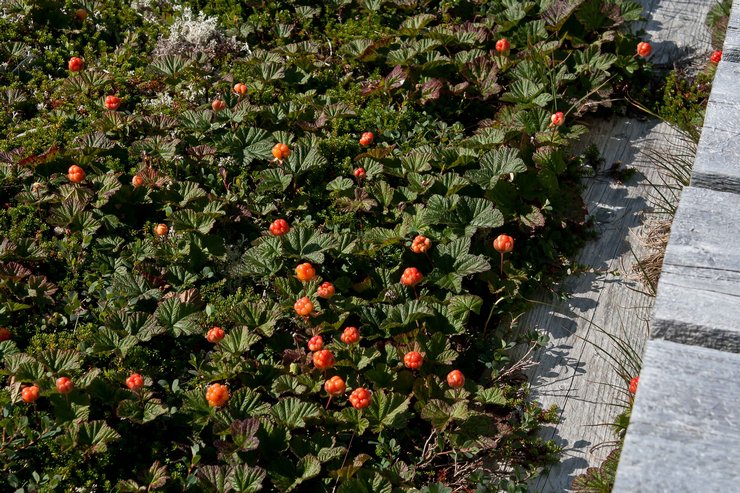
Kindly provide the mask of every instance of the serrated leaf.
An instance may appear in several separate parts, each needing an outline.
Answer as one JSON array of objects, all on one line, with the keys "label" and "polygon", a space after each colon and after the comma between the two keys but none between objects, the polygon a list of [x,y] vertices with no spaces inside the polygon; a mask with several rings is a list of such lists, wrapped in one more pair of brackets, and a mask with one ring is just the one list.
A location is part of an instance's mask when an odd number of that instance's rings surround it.
[{"label": "serrated leaf", "polygon": [[290,397],[280,401],[272,407],[272,415],[280,425],[285,426],[290,430],[298,428],[306,427],[305,419],[318,417],[322,409],[313,403],[302,401],[298,398]]},{"label": "serrated leaf", "polygon": [[500,388],[494,387],[489,388],[480,388],[477,393],[475,399],[479,402],[490,405],[502,405],[502,406],[507,404],[507,400],[503,392]]},{"label": "serrated leaf", "polygon": [[373,428],[373,432],[378,433],[387,428],[403,428],[411,417],[407,410],[411,400],[400,394],[394,393],[387,393],[381,389],[373,393],[371,402],[367,409],[365,414]]},{"label": "serrated leaf", "polygon": [[247,351],[250,347],[261,339],[259,335],[251,331],[245,327],[240,327],[229,331],[224,338],[219,344],[219,348],[224,351],[230,352],[237,355],[241,354]]},{"label": "serrated leaf", "polygon": [[182,335],[193,335],[202,332],[198,323],[197,323],[199,308],[193,304],[187,304],[183,303],[177,298],[169,298],[160,303],[155,313],[156,321],[163,327],[171,331],[176,338]]},{"label": "serrated leaf", "polygon": [[504,175],[526,172],[527,168],[523,161],[519,156],[519,150],[507,147],[502,147],[491,151],[485,154],[480,161],[480,168],[468,171],[465,175],[465,178],[472,182],[477,184],[485,190],[493,189],[501,176]]},{"label": "serrated leaf", "polygon": [[53,374],[58,374],[70,372],[80,369],[81,365],[79,352],[72,350],[50,349],[41,352],[37,357],[38,361],[49,369]]},{"label": "serrated leaf", "polygon": [[254,493],[262,489],[262,484],[266,476],[265,470],[259,467],[254,467],[244,464],[240,464],[233,467],[229,474],[229,484],[234,491],[238,493]]}]

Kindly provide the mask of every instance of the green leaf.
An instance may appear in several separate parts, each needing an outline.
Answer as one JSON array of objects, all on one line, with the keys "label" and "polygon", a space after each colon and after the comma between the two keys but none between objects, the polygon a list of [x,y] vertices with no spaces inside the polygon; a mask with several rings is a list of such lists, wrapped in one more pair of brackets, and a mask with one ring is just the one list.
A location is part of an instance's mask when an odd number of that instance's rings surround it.
[{"label": "green leaf", "polygon": [[466,173],[465,178],[478,185],[485,190],[493,189],[501,176],[504,175],[526,172],[527,168],[523,161],[519,156],[519,150],[507,147],[502,147],[491,151],[487,153],[481,158],[480,169],[471,170]]},{"label": "green leaf", "polygon": [[219,344],[219,349],[239,355],[247,351],[250,347],[261,339],[259,335],[251,331],[246,327],[238,327],[228,332],[224,338]]},{"label": "green leaf", "polygon": [[373,432],[378,433],[387,428],[403,428],[411,417],[407,410],[411,400],[400,394],[394,393],[387,393],[381,389],[373,393],[371,402],[367,409],[365,414],[373,428]]},{"label": "green leaf", "polygon": [[254,493],[262,489],[262,484],[266,476],[265,470],[259,467],[253,467],[246,464],[240,464],[233,467],[229,474],[229,484],[234,491],[238,493]]},{"label": "green leaf", "polygon": [[45,371],[43,366],[36,360],[30,356],[24,353],[9,354],[5,358],[5,364],[9,372],[15,376],[16,380],[24,382],[40,382],[45,376]]},{"label": "green leaf", "polygon": [[295,148],[284,162],[284,168],[297,178],[301,175],[315,168],[322,168],[326,166],[327,160],[321,155],[316,147],[303,145]]},{"label": "green leaf", "polygon": [[53,374],[61,374],[71,372],[80,369],[81,365],[79,352],[72,350],[50,349],[41,352],[37,357],[38,361],[49,369]]},{"label": "green leaf", "polygon": [[493,405],[502,405],[502,406],[507,404],[507,400],[503,392],[500,388],[494,387],[489,388],[480,388],[476,395],[475,400],[484,404]]},{"label": "green leaf", "polygon": [[329,249],[336,247],[336,242],[332,235],[319,233],[313,228],[298,227],[290,230],[290,232],[283,237],[284,241],[283,246],[286,255],[302,260],[304,259],[319,264],[324,262],[324,252]]},{"label": "green leaf", "polygon": [[196,212],[190,209],[185,209],[174,212],[171,217],[172,218],[174,230],[178,233],[182,233],[196,231],[202,234],[208,234],[215,224],[215,219]]},{"label": "green leaf", "polygon": [[101,453],[106,451],[108,443],[119,439],[120,435],[106,424],[105,421],[100,420],[98,421],[92,421],[75,426],[68,432],[73,445],[89,453]]},{"label": "green leaf", "polygon": [[194,335],[200,333],[201,329],[198,320],[199,311],[198,307],[193,304],[188,304],[182,303],[178,298],[174,297],[165,300],[159,305],[155,313],[156,320],[162,326],[171,331],[176,338],[182,335]]},{"label": "green leaf", "polygon": [[302,401],[298,398],[291,397],[281,400],[272,407],[272,415],[280,425],[285,426],[291,430],[297,428],[306,427],[305,419],[318,417],[321,412],[321,408],[313,403]]},{"label": "green leaf", "polygon": [[380,328],[384,330],[390,335],[390,329],[403,327],[407,327],[417,321],[434,314],[433,310],[424,302],[417,300],[413,300],[404,304],[387,307],[383,307],[383,312],[385,315],[385,319],[381,324]]}]

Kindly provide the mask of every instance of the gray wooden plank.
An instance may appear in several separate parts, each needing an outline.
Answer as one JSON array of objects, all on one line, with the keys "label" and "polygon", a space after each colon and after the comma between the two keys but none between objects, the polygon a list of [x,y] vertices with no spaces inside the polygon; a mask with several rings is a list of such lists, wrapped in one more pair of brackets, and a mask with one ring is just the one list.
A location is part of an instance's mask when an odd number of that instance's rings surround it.
[{"label": "gray wooden plank", "polygon": [[618,470],[614,493],[686,493],[738,491],[740,482],[740,468],[736,467],[736,458],[740,451],[740,388],[737,384],[737,377],[740,373],[740,355],[665,341],[650,340],[648,344],[630,424]]},{"label": "gray wooden plank", "polygon": [[674,222],[670,242],[666,251],[662,276],[659,286],[652,333],[651,337],[698,345],[740,353],[740,251],[734,246],[740,243],[740,229],[737,225],[737,212],[740,208],[740,195],[701,188],[688,187],[684,191]]}]

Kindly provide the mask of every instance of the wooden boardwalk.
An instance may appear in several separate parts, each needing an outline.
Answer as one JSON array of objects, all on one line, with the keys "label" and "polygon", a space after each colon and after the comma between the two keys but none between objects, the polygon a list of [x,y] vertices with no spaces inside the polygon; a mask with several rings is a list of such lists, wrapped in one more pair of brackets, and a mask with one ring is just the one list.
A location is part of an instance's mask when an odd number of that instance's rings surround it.
[{"label": "wooden boardwalk", "polygon": [[[599,234],[598,238],[586,246],[576,259],[577,263],[588,267],[588,272],[569,277],[562,286],[570,295],[568,301],[545,300],[522,319],[520,327],[526,330],[537,328],[549,334],[551,343],[533,356],[538,365],[528,370],[534,398],[546,406],[555,404],[561,409],[561,424],[544,430],[543,437],[557,441],[565,450],[561,464],[531,483],[531,491],[547,493],[568,491],[573,478],[587,468],[600,465],[614,446],[615,437],[609,425],[627,403],[625,384],[600,348],[619,354],[608,334],[624,339],[641,355],[648,333],[654,298],[643,293],[644,287],[624,277],[644,251],[639,236],[657,195],[648,182],[659,183],[658,171],[649,156],[686,152],[678,133],[665,124],[653,119],[617,118],[610,121],[588,121],[591,132],[582,145],[596,144],[605,160],[604,170],[588,182],[584,197]],[[653,64],[667,66],[681,58],[709,53],[710,37],[704,23],[708,10],[716,3],[712,0],[643,0],[647,21],[641,25],[654,47]],[[617,182],[606,170],[616,161],[639,172],[625,183]]]}]

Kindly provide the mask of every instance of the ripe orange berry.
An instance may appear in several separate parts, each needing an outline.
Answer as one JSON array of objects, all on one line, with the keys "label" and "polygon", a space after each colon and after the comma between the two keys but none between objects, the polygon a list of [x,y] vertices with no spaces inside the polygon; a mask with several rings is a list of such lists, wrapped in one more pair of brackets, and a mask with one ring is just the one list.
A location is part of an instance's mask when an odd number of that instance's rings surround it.
[{"label": "ripe orange berry", "polygon": [[372,395],[370,391],[364,388],[357,388],[350,394],[349,400],[352,406],[357,409],[362,409],[367,407],[371,404]]},{"label": "ripe orange berry", "polygon": [[635,394],[637,390],[639,382],[639,376],[636,376],[631,379],[629,383],[629,391],[631,394]]},{"label": "ripe orange berry", "polygon": [[335,364],[335,358],[332,352],[328,350],[323,349],[313,353],[313,357],[312,358],[314,366],[318,369],[322,370],[330,368]]},{"label": "ripe orange berry", "polygon": [[210,407],[221,407],[225,405],[229,399],[229,392],[227,387],[218,383],[214,383],[208,387],[206,394],[206,398]]},{"label": "ripe orange berry", "polygon": [[465,382],[465,378],[461,371],[457,370],[452,370],[447,376],[447,382],[450,387],[455,388],[459,388],[463,386]]},{"label": "ripe orange berry", "polygon": [[141,375],[137,373],[133,373],[125,381],[126,385],[130,390],[134,391],[138,390],[142,388],[144,384],[144,380]]},{"label": "ripe orange berry", "polygon": [[290,231],[290,227],[286,220],[282,219],[278,219],[269,225],[269,229],[270,233],[275,236],[281,236],[286,234]]},{"label": "ripe orange berry", "polygon": [[213,111],[215,112],[219,112],[225,109],[226,108],[226,104],[223,100],[219,99],[217,99],[212,102],[211,106]]},{"label": "ripe orange berry", "polygon": [[73,183],[79,183],[83,181],[86,175],[84,170],[80,167],[76,165],[73,165],[69,167],[67,176],[69,181]]},{"label": "ripe orange berry", "polygon": [[359,140],[360,145],[366,147],[372,145],[372,144],[374,140],[374,134],[371,132],[364,132]]},{"label": "ripe orange berry", "polygon": [[310,339],[309,340],[307,344],[309,350],[312,351],[318,351],[324,348],[324,341],[322,336],[321,335],[317,335],[315,336],[314,336]]},{"label": "ripe orange berry", "polygon": [[507,235],[501,234],[494,240],[493,245],[494,249],[500,253],[509,253],[513,251],[514,245],[514,241],[512,237]]},{"label": "ripe orange berry", "polygon": [[313,311],[314,305],[308,297],[303,297],[296,301],[294,305],[294,309],[297,314],[301,316],[306,316],[310,315]]},{"label": "ripe orange berry", "polygon": [[70,393],[73,389],[74,385],[71,379],[67,377],[61,377],[56,380],[56,387],[58,391],[62,394],[66,394]]},{"label": "ripe orange berry", "polygon": [[323,282],[317,289],[317,296],[322,298],[329,299],[334,296],[335,292],[334,285],[330,282]]},{"label": "ripe orange berry", "polygon": [[75,13],[75,17],[78,21],[83,22],[87,19],[88,14],[86,10],[81,8],[78,8]]},{"label": "ripe orange berry", "polygon": [[122,100],[118,97],[114,95],[110,95],[105,97],[105,105],[106,109],[113,111],[117,109],[120,105]]},{"label": "ripe orange berry", "polygon": [[360,338],[359,330],[355,327],[346,327],[340,337],[341,341],[349,345],[358,342]]},{"label": "ripe orange berry", "polygon": [[245,83],[238,83],[234,85],[233,89],[234,93],[238,94],[239,96],[243,96],[247,93],[248,89]]},{"label": "ripe orange berry", "polygon": [[272,154],[277,160],[282,160],[288,157],[291,153],[290,149],[286,144],[282,143],[277,143],[272,149]]},{"label": "ripe orange berry", "polygon": [[7,340],[11,340],[12,334],[10,330],[4,327],[0,327],[0,342]]},{"label": "ripe orange berry", "polygon": [[297,266],[295,270],[296,276],[300,281],[304,282],[308,282],[312,280],[316,277],[316,273],[314,268],[310,263],[306,262]]},{"label": "ripe orange berry", "polygon": [[155,226],[154,230],[155,234],[159,236],[163,236],[167,234],[169,230],[166,224],[161,223],[156,226]]},{"label": "ripe orange berry", "polygon": [[640,42],[637,46],[637,54],[642,57],[648,57],[652,52],[652,46],[647,42]]},{"label": "ripe orange berry", "polygon": [[207,341],[213,343],[217,343],[221,341],[225,336],[225,331],[217,326],[212,328],[207,332],[206,337]]},{"label": "ripe orange berry", "polygon": [[565,117],[563,112],[557,112],[551,115],[551,125],[554,126],[559,126],[563,125],[565,121]]},{"label": "ripe orange berry", "polygon": [[424,358],[422,354],[416,351],[409,351],[404,357],[404,365],[408,368],[416,370],[420,368],[423,364]]},{"label": "ripe orange berry", "polygon": [[68,69],[73,72],[77,72],[83,69],[84,67],[84,62],[81,58],[77,57],[71,57],[68,62]]},{"label": "ripe orange berry", "polygon": [[134,187],[138,187],[143,185],[144,181],[142,177],[141,176],[137,174],[132,179],[132,184]]},{"label": "ripe orange berry", "polygon": [[324,388],[330,396],[337,396],[343,394],[346,390],[346,385],[343,379],[339,376],[335,376],[325,381]]},{"label": "ripe orange berry", "polygon": [[423,276],[417,268],[411,267],[413,268],[406,268],[401,278],[401,283],[407,286],[412,287],[419,283],[423,280]]},{"label": "ripe orange berry", "polygon": [[510,49],[510,43],[506,38],[502,38],[496,42],[495,48],[497,52],[503,53],[508,52]]},{"label": "ripe orange berry", "polygon": [[21,397],[23,401],[27,403],[31,403],[38,399],[40,391],[39,387],[35,384],[30,386],[24,387],[21,392]]},{"label": "ripe orange berry", "polygon": [[430,239],[422,235],[418,235],[413,239],[410,249],[415,253],[422,253],[427,252],[431,248],[432,244]]}]

